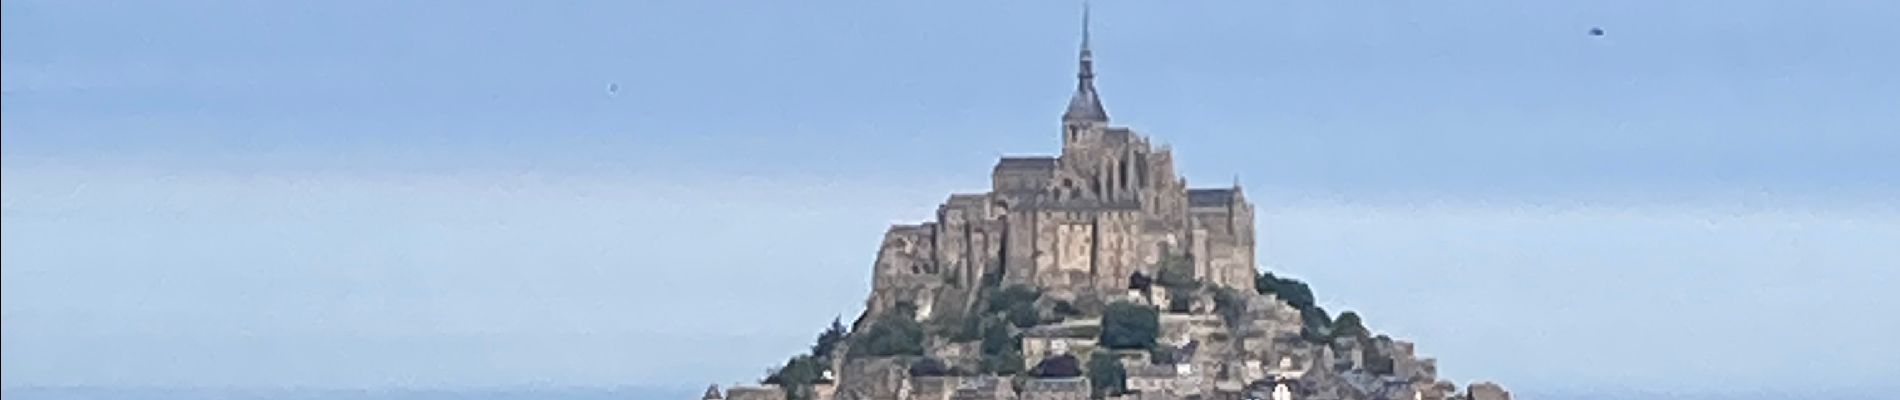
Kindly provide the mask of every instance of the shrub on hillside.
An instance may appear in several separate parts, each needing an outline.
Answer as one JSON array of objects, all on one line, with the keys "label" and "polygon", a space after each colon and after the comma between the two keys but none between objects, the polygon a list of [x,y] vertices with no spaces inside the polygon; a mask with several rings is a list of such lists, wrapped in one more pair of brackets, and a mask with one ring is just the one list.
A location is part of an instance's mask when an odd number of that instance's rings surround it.
[{"label": "shrub on hillside", "polygon": [[906,355],[919,355],[923,354],[924,333],[923,326],[914,320],[914,312],[911,308],[901,307],[878,317],[871,326],[856,336],[850,350],[850,355],[876,357]]},{"label": "shrub on hillside", "polygon": [[811,349],[811,355],[821,360],[829,360],[832,354],[847,336],[848,332],[839,319],[835,317],[829,327],[818,336]]},{"label": "shrub on hillside", "polygon": [[1101,323],[1100,344],[1112,349],[1147,349],[1155,343],[1159,329],[1159,314],[1154,308],[1126,302],[1116,302],[1108,306]]},{"label": "shrub on hillside", "polygon": [[991,314],[1006,313],[1019,304],[1032,304],[1041,297],[1041,293],[1034,288],[1024,285],[1013,285],[999,291],[989,291],[986,313]]},{"label": "shrub on hillside", "polygon": [[1014,349],[1009,349],[996,354],[987,354],[983,356],[981,368],[983,373],[1004,376],[1015,375],[1021,373],[1025,370],[1024,366],[1025,362],[1022,354]]},{"label": "shrub on hillside", "polygon": [[1255,285],[1258,292],[1262,294],[1273,294],[1297,308],[1303,309],[1316,306],[1314,294],[1307,284],[1299,280],[1277,277],[1271,272],[1262,272],[1256,279]]},{"label": "shrub on hillside", "polygon": [[1347,311],[1340,314],[1338,318],[1332,323],[1330,331],[1333,337],[1350,337],[1358,339],[1364,339],[1369,336],[1369,332],[1358,314],[1352,311]]},{"label": "shrub on hillside", "polygon": [[820,379],[825,367],[820,361],[810,356],[803,355],[790,358],[785,365],[770,372],[762,383],[788,386],[809,385]]},{"label": "shrub on hillside", "polygon": [[1086,373],[1090,382],[1092,398],[1099,399],[1121,394],[1126,392],[1126,372],[1121,363],[1114,355],[1108,352],[1095,352],[1087,363]]},{"label": "shrub on hillside", "polygon": [[943,362],[934,358],[925,357],[913,362],[909,368],[909,376],[919,377],[944,376],[951,374],[951,369]]},{"label": "shrub on hillside", "polygon": [[1195,294],[1189,290],[1178,290],[1168,292],[1168,302],[1167,307],[1169,313],[1186,313],[1191,312]]},{"label": "shrub on hillside", "polygon": [[1182,256],[1166,256],[1156,265],[1156,283],[1171,290],[1180,291],[1198,288],[1201,284],[1195,279],[1192,260]]}]

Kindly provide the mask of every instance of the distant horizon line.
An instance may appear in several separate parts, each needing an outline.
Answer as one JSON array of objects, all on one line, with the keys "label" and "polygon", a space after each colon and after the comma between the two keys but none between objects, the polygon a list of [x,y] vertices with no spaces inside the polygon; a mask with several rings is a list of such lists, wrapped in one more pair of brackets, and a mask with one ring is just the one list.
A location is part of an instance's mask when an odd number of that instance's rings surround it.
[{"label": "distant horizon line", "polygon": [[[705,389],[697,384],[671,385],[566,385],[526,383],[494,386],[440,387],[411,387],[389,386],[370,387],[268,386],[178,386],[144,385],[21,385],[0,387],[0,391],[11,392],[29,391],[38,392],[153,392],[188,393],[194,392],[255,393],[302,393],[421,394],[490,393],[495,394],[518,393],[522,394],[566,392],[605,393],[638,392],[693,395]],[[1776,399],[1799,395],[1853,396],[1892,392],[1900,387],[1850,386],[1850,387],[1783,389],[1765,387],[1761,388],[1700,389],[1674,390],[1619,387],[1593,388],[1570,387],[1542,389],[1513,387],[1513,397],[1536,396],[1560,396],[1564,399],[1603,398],[1589,396],[1614,396],[1618,398],[1661,399],[1685,400],[1750,398]],[[728,384],[718,383],[722,388]]]}]

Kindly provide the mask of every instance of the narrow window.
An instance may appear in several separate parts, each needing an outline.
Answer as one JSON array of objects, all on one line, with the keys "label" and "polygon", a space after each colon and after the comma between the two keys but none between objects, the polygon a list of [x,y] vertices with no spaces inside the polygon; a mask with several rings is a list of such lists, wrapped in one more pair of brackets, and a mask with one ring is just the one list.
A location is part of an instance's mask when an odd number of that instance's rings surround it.
[{"label": "narrow window", "polygon": [[1122,164],[1119,168],[1119,173],[1115,173],[1121,180],[1121,190],[1129,190],[1129,161],[1125,159],[1118,162]]}]

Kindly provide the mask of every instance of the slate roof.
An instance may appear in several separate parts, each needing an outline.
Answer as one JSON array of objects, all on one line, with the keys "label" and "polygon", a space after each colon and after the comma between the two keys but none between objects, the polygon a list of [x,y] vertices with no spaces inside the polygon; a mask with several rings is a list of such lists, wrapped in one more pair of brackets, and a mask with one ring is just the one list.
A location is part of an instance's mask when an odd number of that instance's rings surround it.
[{"label": "slate roof", "polygon": [[1000,158],[995,168],[998,171],[1052,171],[1056,169],[1056,158],[1051,156],[1012,156]]},{"label": "slate roof", "polygon": [[1065,378],[1081,376],[1082,372],[1080,361],[1074,356],[1066,355],[1047,357],[1040,361],[1032,370],[1032,376],[1040,378]]},{"label": "slate roof", "polygon": [[1129,284],[1127,289],[1134,290],[1150,290],[1153,279],[1137,270],[1136,272],[1132,273],[1129,279]]},{"label": "slate roof", "polygon": [[1190,207],[1223,207],[1233,204],[1236,197],[1234,189],[1228,188],[1220,189],[1188,189],[1188,201]]},{"label": "slate roof", "polygon": [[1082,29],[1082,41],[1078,61],[1077,87],[1063,116],[1063,121],[1089,121],[1103,123],[1108,122],[1108,117],[1094,85],[1093,58],[1089,43],[1087,7],[1085,5],[1083,14]]},{"label": "slate roof", "polygon": [[1108,122],[1108,116],[1091,81],[1084,80],[1077,88],[1071,99],[1063,116],[1063,120],[1075,120],[1101,122]]}]

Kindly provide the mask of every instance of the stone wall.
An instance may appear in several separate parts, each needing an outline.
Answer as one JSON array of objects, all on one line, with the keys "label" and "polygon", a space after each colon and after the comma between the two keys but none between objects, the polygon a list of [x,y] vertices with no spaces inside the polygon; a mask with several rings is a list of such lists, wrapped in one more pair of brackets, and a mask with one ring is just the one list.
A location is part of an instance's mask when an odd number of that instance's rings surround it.
[{"label": "stone wall", "polygon": [[1196,261],[1196,275],[1215,285],[1251,290],[1254,257],[1252,208],[1234,187],[1231,201],[1212,208],[1193,199],[1184,179],[1176,175],[1171,148],[1151,146],[1147,138],[1126,128],[1086,122],[1065,133],[1063,152],[1057,156],[1004,157],[994,166],[991,192],[954,194],[941,204],[932,223],[894,226],[886,235],[874,267],[874,300],[866,307],[871,316],[901,301],[915,302],[923,311],[933,308],[919,297],[896,293],[932,286],[976,287],[986,275],[999,276],[1004,285],[1029,284],[1054,293],[1118,293],[1133,272],[1150,269],[1166,255],[1191,255]]},{"label": "stone wall", "polygon": [[[994,165],[989,192],[951,194],[937,209],[932,222],[892,226],[885,234],[874,263],[873,290],[858,326],[901,304],[915,305],[919,319],[928,323],[943,322],[942,316],[964,316],[975,303],[987,276],[1006,286],[1022,284],[1040,288],[1045,298],[1069,300],[1078,304],[1100,304],[1126,292],[1129,276],[1140,270],[1153,276],[1155,265],[1168,256],[1192,257],[1197,278],[1210,284],[1252,292],[1254,273],[1253,210],[1236,185],[1213,203],[1194,195],[1176,169],[1171,148],[1152,145],[1148,138],[1125,127],[1108,126],[1105,119],[1065,122],[1060,155],[1003,157]],[[840,376],[858,376],[839,385],[840,399],[896,393],[898,388],[889,377],[907,372],[901,366],[874,376],[842,371],[867,365],[840,365]],[[1216,323],[1199,325],[1178,321],[1167,328],[1207,343],[1226,342],[1227,327],[1212,316],[1202,316]],[[1236,328],[1266,337],[1281,333],[1283,315],[1271,314],[1253,320],[1266,322]],[[1026,365],[1047,355],[1050,342],[1025,339]],[[963,359],[967,350],[948,348],[941,343],[930,343],[932,353],[947,359]],[[1203,294],[1197,300],[1203,315],[1211,297]],[[1064,341],[1072,347],[1092,346],[1092,341]],[[1222,343],[1224,353],[1234,352],[1230,344]]]},{"label": "stone wall", "polygon": [[985,211],[983,209],[987,202],[984,195],[957,194],[950,197],[937,211],[937,220],[931,238],[934,242],[932,248],[935,253],[932,258],[939,268],[946,273],[951,281],[962,286],[970,286],[974,281],[973,271],[980,270],[972,264],[980,264],[982,255],[978,254],[977,238],[983,234],[979,231]]},{"label": "stone wall", "polygon": [[1244,337],[1265,339],[1269,341],[1288,336],[1297,336],[1301,331],[1303,324],[1299,311],[1287,302],[1282,301],[1272,294],[1259,294],[1247,297],[1246,311],[1243,316],[1244,325],[1241,330]]},{"label": "stone wall", "polygon": [[909,399],[914,400],[950,400],[957,388],[962,385],[963,377],[941,376],[939,377],[911,377],[909,386],[911,391]]},{"label": "stone wall", "polygon": [[1500,385],[1490,382],[1478,382],[1468,386],[1467,393],[1471,400],[1510,400],[1511,396],[1509,392],[1503,389]]},{"label": "stone wall", "polygon": [[786,400],[786,394],[784,389],[776,385],[764,385],[760,386],[738,386],[727,389],[726,400]]},{"label": "stone wall", "polygon": [[909,359],[901,357],[856,358],[846,361],[838,374],[839,380],[837,385],[836,400],[884,400],[897,399],[908,373]]},{"label": "stone wall", "polygon": [[1075,355],[1079,360],[1086,362],[1088,357],[1097,348],[1097,339],[1092,337],[1086,338],[1056,337],[1041,337],[1025,335],[1021,340],[1022,352],[1026,370],[1032,368],[1046,357],[1057,355],[1055,349],[1060,348],[1065,349],[1066,354]]},{"label": "stone wall", "polygon": [[1087,400],[1090,396],[1089,380],[1084,377],[1075,377],[1073,378],[1045,378],[1031,379],[1024,382],[1021,396],[1021,400]]},{"label": "stone wall", "polygon": [[978,376],[963,379],[958,387],[952,395],[952,400],[1013,400],[1019,397],[1010,382],[1004,378],[993,376]]},{"label": "stone wall", "polygon": [[823,383],[813,384],[809,389],[812,400],[835,400],[837,387],[834,381],[829,383]]},{"label": "stone wall", "polygon": [[1144,244],[1143,239],[1147,237],[1141,231],[1141,214],[1134,210],[1100,211],[1097,222],[1097,231],[1100,235],[1096,256],[1097,260],[1093,285],[1099,289],[1121,289],[1126,287],[1128,278],[1137,270],[1152,266],[1141,261],[1154,251],[1154,246]]},{"label": "stone wall", "polygon": [[[1202,279],[1219,286],[1229,287],[1248,292],[1253,291],[1253,280],[1256,272],[1253,260],[1255,244],[1252,239],[1253,216],[1250,204],[1246,204],[1243,198],[1235,198],[1234,203],[1215,206],[1196,205],[1189,208],[1190,227],[1198,253],[1193,254],[1197,264],[1197,272],[1202,273]],[[1238,197],[1238,190],[1234,190],[1234,196]]]},{"label": "stone wall", "polygon": [[936,289],[945,283],[935,260],[935,223],[892,226],[885,235],[874,263],[872,296],[867,301],[866,315],[876,316],[900,302],[907,302],[919,307],[919,318],[928,316],[930,306],[934,303]]},{"label": "stone wall", "polygon": [[880,247],[874,267],[875,278],[879,279],[873,283],[880,287],[891,286],[886,279],[909,277],[937,273],[937,267],[933,254],[935,242],[934,231],[936,224],[932,223],[911,225],[894,225],[888,229]]},{"label": "stone wall", "polygon": [[1004,285],[1035,285],[1038,261],[1055,250],[1044,244],[1047,240],[1038,240],[1042,237],[1051,237],[1052,231],[1039,231],[1039,226],[1044,225],[1042,218],[1045,214],[1026,207],[1018,207],[1011,210],[1003,216],[1004,234],[1002,254],[1004,269]]}]

